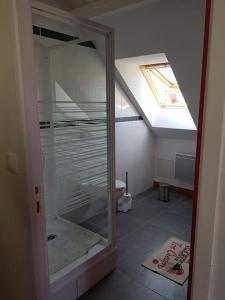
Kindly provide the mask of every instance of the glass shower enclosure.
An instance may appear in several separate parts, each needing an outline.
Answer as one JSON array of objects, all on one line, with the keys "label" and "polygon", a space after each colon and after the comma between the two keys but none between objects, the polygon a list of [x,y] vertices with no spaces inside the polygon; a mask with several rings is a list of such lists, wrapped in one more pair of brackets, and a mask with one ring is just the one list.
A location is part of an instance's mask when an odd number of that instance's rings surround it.
[{"label": "glass shower enclosure", "polygon": [[104,32],[92,25],[80,23],[64,17],[42,13],[33,10],[33,32],[35,71],[36,76],[38,117],[39,121],[42,162],[44,213],[50,282],[57,280],[92,257],[99,253],[114,243],[113,208],[114,173],[113,168],[114,112],[113,89],[113,73],[111,51],[111,38]]}]

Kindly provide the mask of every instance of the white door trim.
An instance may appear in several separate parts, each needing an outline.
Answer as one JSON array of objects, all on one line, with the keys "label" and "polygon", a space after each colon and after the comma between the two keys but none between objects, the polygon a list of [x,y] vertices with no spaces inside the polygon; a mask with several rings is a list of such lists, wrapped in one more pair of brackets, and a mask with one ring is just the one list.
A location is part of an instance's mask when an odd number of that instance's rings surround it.
[{"label": "white door trim", "polygon": [[42,182],[41,165],[40,137],[36,109],[36,92],[34,76],[33,48],[32,33],[32,29],[31,8],[29,0],[24,0],[18,1],[14,0],[13,4],[14,12],[14,25],[15,35],[17,38],[16,45],[18,80],[20,90],[21,108],[23,127],[23,131],[25,146],[26,172],[27,178],[28,205],[30,213],[31,236],[33,255],[33,260],[36,299],[48,299],[48,278],[47,255],[46,243],[44,243],[43,236],[45,236],[45,227],[43,221],[42,213],[37,214],[37,205],[40,205],[40,212],[44,206],[42,205],[43,197],[41,197],[42,190],[41,183]]}]

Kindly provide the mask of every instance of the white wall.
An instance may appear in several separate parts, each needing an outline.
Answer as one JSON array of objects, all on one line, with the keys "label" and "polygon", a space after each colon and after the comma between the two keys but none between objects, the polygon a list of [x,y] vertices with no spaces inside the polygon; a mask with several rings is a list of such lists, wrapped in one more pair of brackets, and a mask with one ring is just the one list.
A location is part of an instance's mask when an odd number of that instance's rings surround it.
[{"label": "white wall", "polygon": [[[126,121],[126,119],[122,122],[116,122],[115,128],[116,146],[116,178],[125,181],[125,172],[128,171],[129,181],[129,192],[135,195],[144,191],[152,186],[154,173],[154,164],[155,138],[143,120]],[[135,109],[122,89],[117,84],[116,89],[116,118],[122,118],[139,116],[138,112]]]},{"label": "white wall", "polygon": [[151,133],[143,121],[132,121],[130,122],[126,122],[116,123],[116,174],[118,179],[125,181],[125,172],[128,171],[129,177],[129,192],[133,195],[137,194],[144,191],[152,186],[153,182],[154,164],[154,139]]},{"label": "white wall", "polygon": [[[172,67],[193,119],[197,126],[199,99],[201,71],[202,48],[204,21],[204,0],[192,0],[186,1],[174,0],[166,1],[162,0],[149,4],[144,4],[138,7],[124,9],[96,17],[96,20],[112,27],[115,29],[115,42],[116,58],[122,58],[133,57],[152,54],[165,53]],[[173,130],[181,138],[185,138],[186,131],[180,131]],[[164,129],[162,134],[166,137],[168,130]],[[157,135],[158,130],[154,130]]]},{"label": "white wall", "polygon": [[193,189],[193,185],[188,184],[175,179],[175,153],[182,153],[195,155],[196,147],[196,142],[192,140],[171,139],[163,138],[156,138],[155,155],[155,181],[159,181],[166,182],[172,185],[184,188]]},{"label": "white wall", "polygon": [[115,117],[117,118],[121,118],[135,116],[139,116],[139,114],[135,108],[130,101],[128,97],[118,83],[116,83],[115,92]]}]

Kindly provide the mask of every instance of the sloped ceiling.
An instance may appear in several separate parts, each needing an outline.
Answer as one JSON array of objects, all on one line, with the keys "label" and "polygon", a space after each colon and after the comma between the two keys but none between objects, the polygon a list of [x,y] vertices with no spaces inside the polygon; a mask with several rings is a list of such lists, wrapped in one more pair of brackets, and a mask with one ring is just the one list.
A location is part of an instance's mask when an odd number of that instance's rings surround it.
[{"label": "sloped ceiling", "polygon": [[[95,20],[114,28],[116,33],[115,38],[115,48],[116,58],[124,58],[161,53],[165,53],[169,61],[173,67],[173,70],[177,79],[193,119],[196,125],[198,124],[198,115],[200,90],[201,68],[203,44],[205,0],[191,0],[187,1],[173,0],[167,1],[161,0],[150,4],[144,4],[134,9],[126,9],[96,17]],[[195,138],[195,133],[191,133],[186,130],[168,130],[159,128],[158,130],[154,130],[156,135],[166,137]]]},{"label": "sloped ceiling", "polygon": [[138,104],[141,108],[146,117],[153,128],[153,129],[158,128],[183,129],[186,130],[197,130],[189,112],[188,108],[172,109],[162,109],[158,104],[153,93],[152,92],[140,69],[140,65],[163,63],[168,62],[167,58],[164,53],[152,55],[141,56],[123,59],[116,59],[116,67],[128,87],[134,96]]},{"label": "sloped ceiling", "polygon": [[[159,127],[153,126],[159,114],[160,109],[156,101],[148,101],[152,98],[150,90],[148,86],[144,81],[140,82],[140,77],[136,83],[137,76],[140,71],[136,65],[132,66],[131,64],[127,63],[123,64],[123,60],[116,60],[116,78],[134,106],[139,113],[143,118],[146,124],[152,132],[156,137],[178,139],[189,139],[196,140],[196,130],[173,129],[171,128]],[[125,59],[125,61],[130,61],[130,59]],[[180,109],[177,113],[180,114]],[[140,73],[140,74],[142,78],[142,74]],[[128,70],[128,73],[125,71]],[[178,118],[179,120],[179,114]]]}]

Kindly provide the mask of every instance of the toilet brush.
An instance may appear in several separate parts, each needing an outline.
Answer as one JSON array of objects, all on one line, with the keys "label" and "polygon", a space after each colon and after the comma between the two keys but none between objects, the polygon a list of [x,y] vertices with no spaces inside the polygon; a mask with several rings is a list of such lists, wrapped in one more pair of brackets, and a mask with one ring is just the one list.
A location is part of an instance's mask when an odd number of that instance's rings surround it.
[{"label": "toilet brush", "polygon": [[128,172],[126,172],[126,189],[124,194],[118,201],[118,211],[124,212],[128,212],[126,211],[131,210],[132,206],[132,198],[130,193],[128,193]]},{"label": "toilet brush", "polygon": [[128,195],[128,172],[126,170],[126,195]]}]

